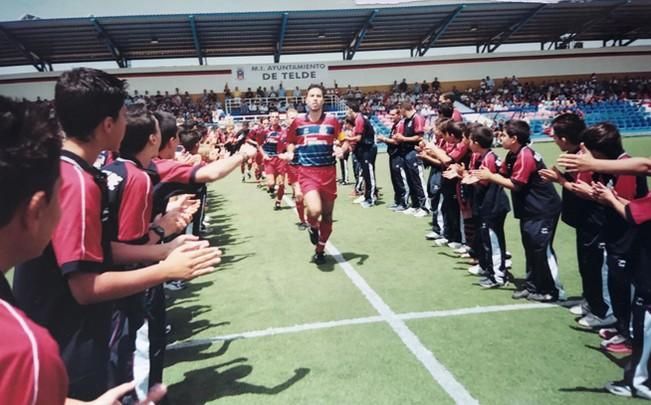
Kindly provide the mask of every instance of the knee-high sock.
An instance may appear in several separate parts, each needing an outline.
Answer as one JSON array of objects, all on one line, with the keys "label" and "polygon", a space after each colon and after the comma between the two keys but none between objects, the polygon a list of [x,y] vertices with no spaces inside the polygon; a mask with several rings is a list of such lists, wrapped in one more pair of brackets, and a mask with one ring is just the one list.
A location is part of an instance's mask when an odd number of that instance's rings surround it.
[{"label": "knee-high sock", "polygon": [[276,201],[280,202],[281,201],[282,201],[284,195],[284,191],[285,187],[284,184],[281,184],[277,186],[276,197]]},{"label": "knee-high sock", "polygon": [[328,222],[322,221],[319,228],[319,242],[316,248],[318,252],[323,252],[326,244],[332,232],[333,226],[333,222]]},{"label": "knee-high sock", "polygon": [[306,223],[305,216],[304,210],[305,212],[304,206],[304,202],[301,200],[296,200],[295,203],[298,215],[299,221],[302,223]]},{"label": "knee-high sock", "polygon": [[320,224],[318,218],[314,218],[309,216],[307,217],[307,221],[311,228],[321,229],[320,228]]}]

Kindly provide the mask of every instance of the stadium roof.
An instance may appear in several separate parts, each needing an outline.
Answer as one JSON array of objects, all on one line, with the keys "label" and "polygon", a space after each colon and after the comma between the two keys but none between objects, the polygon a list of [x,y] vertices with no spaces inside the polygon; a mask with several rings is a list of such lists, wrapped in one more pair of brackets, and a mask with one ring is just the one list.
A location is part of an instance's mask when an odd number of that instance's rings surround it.
[{"label": "stadium roof", "polygon": [[20,20],[0,23],[0,66],[33,65],[39,70],[47,70],[54,63],[90,62],[115,60],[120,67],[127,67],[130,60],[196,57],[201,64],[209,57],[274,55],[277,62],[283,54],[300,54],[341,52],[345,59],[352,59],[357,51],[410,49],[413,56],[424,56],[429,48],[440,47],[475,46],[478,52],[492,52],[503,44],[534,43],[557,48],[567,47],[573,41],[612,41],[613,45],[627,45],[636,40],[651,38],[651,0],[595,0],[583,2],[534,3],[530,2],[451,3],[438,5],[295,11],[124,16]]}]

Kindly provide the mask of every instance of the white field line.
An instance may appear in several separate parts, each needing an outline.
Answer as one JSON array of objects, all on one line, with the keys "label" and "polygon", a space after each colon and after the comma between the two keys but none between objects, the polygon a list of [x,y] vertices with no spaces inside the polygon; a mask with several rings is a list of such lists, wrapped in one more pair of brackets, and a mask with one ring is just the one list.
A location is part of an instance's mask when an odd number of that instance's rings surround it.
[{"label": "white field line", "polygon": [[400,319],[373,289],[367,283],[352,266],[342,256],[336,247],[329,242],[325,249],[338,263],[355,286],[359,289],[369,302],[389,325],[407,347],[428,371],[431,375],[457,404],[474,404],[479,403],[452,374],[446,367],[435,358],[431,351],[426,348],[419,339],[407,326],[404,321]]},{"label": "white field line", "polygon": [[[368,284],[354,268],[343,257],[337,248],[329,242],[325,249],[337,262],[348,277],[381,316],[377,316],[334,321],[313,323],[224,335],[205,339],[199,339],[173,343],[168,346],[169,350],[179,349],[208,344],[218,341],[269,336],[354,325],[386,322],[444,390],[459,404],[474,404],[479,403],[466,389],[462,384],[457,381],[449,370],[435,358],[431,351],[426,348],[415,334],[407,326],[403,320],[434,318],[517,310],[547,308],[556,306],[551,304],[521,304],[466,308],[447,310],[409,313],[400,315],[396,314]],[[295,206],[289,197],[285,196],[284,200],[288,206]]]},{"label": "white field line", "polygon": [[[221,341],[240,339],[247,339],[274,336],[284,334],[297,333],[314,330],[337,328],[337,327],[385,322],[384,318],[380,316],[355,318],[333,321],[328,321],[302,324],[284,327],[272,327],[265,329],[222,335],[201,339],[193,339],[172,343],[167,346],[167,350],[183,349]],[[523,310],[552,308],[558,306],[553,304],[535,303],[529,304],[515,304],[488,306],[482,307],[483,306],[436,311],[414,312],[395,315],[399,320],[407,320],[449,317],[477,314]]]}]

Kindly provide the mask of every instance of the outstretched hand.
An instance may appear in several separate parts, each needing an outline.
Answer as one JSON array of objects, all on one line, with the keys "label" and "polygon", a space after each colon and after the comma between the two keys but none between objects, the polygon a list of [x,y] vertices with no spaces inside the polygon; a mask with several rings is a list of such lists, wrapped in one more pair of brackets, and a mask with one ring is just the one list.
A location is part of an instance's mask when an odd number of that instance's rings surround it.
[{"label": "outstretched hand", "polygon": [[[95,400],[85,403],[91,405],[121,405],[120,399],[130,392],[134,390],[135,386],[134,381],[122,384],[107,391]],[[166,386],[162,384],[157,384],[149,390],[146,398],[138,403],[138,405],[147,405],[161,401],[167,392]]]},{"label": "outstretched hand", "polygon": [[574,154],[562,153],[557,160],[557,164],[570,172],[575,172],[594,171],[595,160],[596,160],[590,151],[582,142],[580,145],[580,153]]}]

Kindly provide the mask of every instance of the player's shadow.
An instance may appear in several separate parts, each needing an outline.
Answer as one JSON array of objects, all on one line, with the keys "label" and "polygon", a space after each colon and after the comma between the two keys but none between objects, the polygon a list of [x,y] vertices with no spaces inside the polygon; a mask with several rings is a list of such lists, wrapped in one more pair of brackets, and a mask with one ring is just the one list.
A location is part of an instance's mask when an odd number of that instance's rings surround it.
[{"label": "player's shadow", "polygon": [[[444,256],[455,259],[459,259],[459,255],[445,251],[441,251],[436,253],[439,255]],[[439,246],[432,246],[435,248],[439,248]]]},{"label": "player's shadow", "polygon": [[208,305],[192,305],[190,306],[178,306],[168,309],[166,316],[168,321],[172,326],[172,332],[168,340],[171,341],[179,341],[191,338],[197,334],[206,330],[227,325],[231,322],[225,322],[213,323],[207,319],[195,319],[199,316],[210,311],[212,307]]},{"label": "player's shadow", "polygon": [[[369,254],[362,254],[350,252],[345,252],[340,254],[344,261],[349,262],[354,265],[364,265],[365,261],[369,258]],[[323,272],[333,272],[338,263],[337,258],[327,255],[325,263],[319,264],[317,266],[318,269]]]},{"label": "player's shadow", "polygon": [[219,264],[215,269],[215,271],[224,271],[232,267],[232,265],[247,259],[248,258],[256,255],[256,253],[253,252],[240,254],[235,255],[223,254],[221,258],[221,262]]},{"label": "player's shadow", "polygon": [[[227,351],[233,341],[231,339],[213,343],[208,342],[189,347],[174,349],[167,349],[165,356],[165,366],[169,367],[182,362],[195,362],[205,360],[224,355]],[[221,343],[221,346],[215,351],[206,351],[217,343]]]},{"label": "player's shadow", "polygon": [[[589,349],[597,351],[604,355],[606,358],[623,370],[629,360],[629,356],[619,358],[608,352],[598,347],[593,346],[589,345],[584,345]],[[588,387],[576,386],[578,387],[564,388],[560,388],[559,391],[562,392],[579,392],[602,393],[607,393],[607,390],[603,387]]]},{"label": "player's shadow", "polygon": [[579,387],[567,388],[562,388],[558,389],[558,391],[563,392],[573,392],[586,393],[584,392],[593,393],[597,393],[604,394],[608,393],[608,395],[612,395],[603,387],[587,387],[577,386]]},{"label": "player's shadow", "polygon": [[189,371],[184,374],[184,380],[169,387],[169,396],[173,403],[184,404],[202,404],[230,396],[236,396],[244,394],[273,395],[279,394],[292,386],[307,376],[311,370],[306,368],[297,368],[288,379],[273,386],[267,386],[245,381],[253,373],[253,366],[243,363],[247,362],[248,358],[236,358],[236,359],[223,363]]},{"label": "player's shadow", "polygon": [[[620,369],[624,369],[629,360],[630,356],[621,357],[617,357],[610,353],[598,347],[593,346],[589,345],[585,345],[586,348],[591,349],[597,351],[602,354],[610,361],[619,367]],[[561,388],[557,391],[564,392],[578,392],[603,393],[607,393],[607,390],[603,387],[588,387],[579,386],[575,387]]]},{"label": "player's shadow", "polygon": [[202,289],[212,286],[215,283],[212,281],[204,281],[200,282],[192,281],[184,284],[184,289],[176,291],[166,291],[166,295],[168,296],[167,303],[168,308],[172,306],[187,302],[191,302],[195,299],[199,297],[199,294]]},{"label": "player's shadow", "polygon": [[598,347],[589,345],[585,345],[586,348],[594,350],[602,354],[610,361],[621,369],[623,370],[629,361],[630,355],[625,356],[621,357],[618,357],[609,352]]}]

